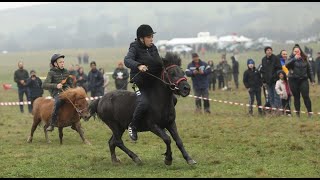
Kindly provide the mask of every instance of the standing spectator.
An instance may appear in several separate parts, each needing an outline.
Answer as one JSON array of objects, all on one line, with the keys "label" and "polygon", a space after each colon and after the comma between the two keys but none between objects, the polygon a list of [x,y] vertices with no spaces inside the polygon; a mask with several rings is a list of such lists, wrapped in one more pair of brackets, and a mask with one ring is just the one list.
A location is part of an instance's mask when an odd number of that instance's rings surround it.
[{"label": "standing spectator", "polygon": [[86,93],[88,91],[87,82],[88,77],[84,72],[84,71],[83,67],[80,67],[79,69],[79,73],[77,74],[77,78],[76,85],[85,89]]},{"label": "standing spectator", "polygon": [[77,75],[79,72],[80,66],[81,65],[77,64],[74,66],[74,71],[75,69]]},{"label": "standing spectator", "polygon": [[68,69],[70,75],[77,76],[77,73],[75,69],[74,70],[74,66],[75,65],[71,64]]},{"label": "standing spectator", "polygon": [[108,72],[105,72],[103,68],[99,68],[99,70],[103,76],[104,82],[104,83],[101,90],[103,93],[104,94],[106,94],[108,92],[108,88],[107,87],[109,83],[109,77],[107,73]]},{"label": "standing spectator", "polygon": [[128,71],[124,66],[123,62],[119,62],[118,65],[118,66],[114,71],[112,76],[115,81],[116,88],[117,90],[124,89],[122,90],[127,90],[127,87],[129,75]]},{"label": "standing spectator", "polygon": [[232,64],[233,77],[236,88],[237,90],[239,87],[238,77],[239,75],[239,63],[237,59],[236,60],[235,56],[231,56]]},{"label": "standing spectator", "polygon": [[222,70],[224,79],[224,83],[225,87],[224,86],[223,90],[230,90],[229,82],[231,81],[232,77],[232,68],[230,64],[229,65],[227,61],[225,58],[222,64]]},{"label": "standing spectator", "polygon": [[287,60],[287,51],[285,50],[281,50],[281,51],[279,55],[280,62],[282,67],[282,70],[286,73],[286,77],[288,75],[289,71],[286,67],[285,64]]},{"label": "standing spectator", "polygon": [[91,62],[90,63],[90,67],[91,69],[88,74],[88,91],[92,92],[91,93],[91,97],[103,96],[103,90],[102,92],[104,82],[103,75],[100,71],[98,71],[96,67],[96,63],[97,62],[93,61]]},{"label": "standing spectator", "polygon": [[[204,109],[205,113],[211,114],[210,113],[210,106],[208,98],[209,98],[208,85],[209,87],[208,77],[207,77],[211,70],[210,66],[207,65],[207,63],[199,59],[199,57],[197,53],[192,53],[192,62],[188,64],[188,66],[186,70],[186,76],[191,77],[193,85],[194,95],[198,97],[207,98],[207,100],[203,99]],[[195,102],[196,106],[196,112],[201,112],[201,99],[197,98],[196,98]]]},{"label": "standing spectator", "polygon": [[29,94],[31,102],[31,107],[33,110],[33,103],[38,97],[42,97],[43,93],[42,84],[42,80],[38,77],[36,76],[36,72],[33,70],[31,70],[30,73],[30,78],[27,79],[26,85],[29,89]]},{"label": "standing spectator", "polygon": [[[29,90],[26,85],[26,82],[29,77],[29,74],[27,70],[25,70],[23,65],[24,65],[22,61],[20,61],[19,60],[18,65],[19,70],[18,68],[14,73],[14,80],[17,84],[18,89],[19,101],[21,103],[23,103],[23,96],[25,93],[27,101],[30,101],[29,92]],[[24,109],[23,104],[20,104],[20,112],[23,113],[24,113]],[[30,114],[32,112],[32,108],[31,104],[28,103],[28,108]]]},{"label": "standing spectator", "polygon": [[224,78],[222,70],[223,68],[223,61],[220,61],[216,68],[216,70],[218,81],[218,88],[220,89],[224,88]]},{"label": "standing spectator", "polygon": [[78,61],[78,64],[82,64],[82,58],[80,52],[77,57]]},{"label": "standing spectator", "polygon": [[211,71],[209,75],[208,74],[209,87],[209,91],[211,90],[211,86],[213,91],[215,90],[215,86],[217,77],[216,74],[216,70],[214,64],[212,60],[210,60],[209,59],[208,64],[210,67]]},{"label": "standing spectator", "polygon": [[277,75],[277,71],[282,70],[282,68],[279,57],[275,56],[272,52],[272,48],[268,46],[264,49],[266,56],[262,58],[262,66],[260,71],[262,75],[264,86],[267,86],[268,96],[270,104],[272,108],[279,108],[281,107],[281,103],[279,95],[275,92],[275,85],[278,78]]},{"label": "standing spectator", "polygon": [[[252,115],[253,113],[254,96],[255,97],[256,97],[258,107],[259,106],[261,106],[261,91],[262,81],[261,76],[259,72],[255,67],[255,63],[253,59],[248,59],[247,62],[248,69],[244,72],[243,77],[243,81],[244,85],[247,89],[249,94],[249,114]],[[262,115],[262,111],[263,112],[261,108],[258,108],[259,115]]]},{"label": "standing spectator", "polygon": [[89,62],[89,57],[88,53],[85,52],[83,56],[83,62],[84,64],[88,64]]},{"label": "standing spectator", "polygon": [[292,94],[290,89],[286,74],[283,70],[279,70],[277,74],[278,74],[279,80],[277,80],[276,84],[275,89],[277,93],[280,97],[282,103],[283,114],[288,114],[286,115],[291,116],[290,101],[291,94]]},{"label": "standing spectator", "polygon": [[109,76],[107,72],[104,72],[103,75],[104,80],[103,91],[105,95],[108,91],[109,80]]},{"label": "standing spectator", "polygon": [[315,79],[316,65],[316,64],[312,56],[310,55],[312,54],[307,54],[308,60],[312,70],[313,74],[313,79]]},{"label": "standing spectator", "polygon": [[313,74],[311,67],[306,56],[297,43],[293,48],[292,54],[289,59],[286,63],[286,66],[289,70],[289,82],[290,88],[294,97],[294,104],[297,116],[300,117],[300,94],[302,95],[304,102],[305,105],[308,111],[308,116],[311,117],[312,113],[311,115],[312,110],[311,101],[309,95],[309,87],[308,78],[309,78],[312,84],[313,85],[314,85],[314,81]]},{"label": "standing spectator", "polygon": [[318,85],[320,85],[320,52],[317,53],[318,57],[316,58],[315,65],[316,63],[315,67],[316,65],[316,70],[318,82]]}]

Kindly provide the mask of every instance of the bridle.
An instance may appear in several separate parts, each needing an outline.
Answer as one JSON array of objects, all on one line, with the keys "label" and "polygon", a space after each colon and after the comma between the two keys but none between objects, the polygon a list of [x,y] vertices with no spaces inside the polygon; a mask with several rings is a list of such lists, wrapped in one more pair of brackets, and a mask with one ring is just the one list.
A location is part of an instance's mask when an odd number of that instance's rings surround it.
[{"label": "bridle", "polygon": [[[86,107],[83,109],[79,109],[70,99],[70,97],[69,99],[66,95],[66,97],[68,100],[72,105],[75,109],[79,116],[81,117],[81,116],[83,112],[86,108]],[[69,77],[74,77],[71,75],[70,74],[67,78],[61,81],[61,84],[65,84],[67,80]],[[64,93],[65,91],[65,89],[64,91],[62,87],[61,89]],[[82,98],[85,99],[85,97]]]},{"label": "bridle", "polygon": [[[143,72],[149,75],[154,77],[159,80],[165,84],[169,86],[169,87],[172,91],[177,90],[179,90],[178,85],[181,81],[187,81],[187,78],[186,77],[182,77],[177,80],[178,81],[173,82],[172,79],[168,73],[168,70],[174,67],[175,67],[179,66],[174,64],[169,66],[165,68],[164,68],[161,74],[161,78],[158,77],[146,71],[147,72]],[[169,82],[166,82],[165,80],[166,76]]]}]

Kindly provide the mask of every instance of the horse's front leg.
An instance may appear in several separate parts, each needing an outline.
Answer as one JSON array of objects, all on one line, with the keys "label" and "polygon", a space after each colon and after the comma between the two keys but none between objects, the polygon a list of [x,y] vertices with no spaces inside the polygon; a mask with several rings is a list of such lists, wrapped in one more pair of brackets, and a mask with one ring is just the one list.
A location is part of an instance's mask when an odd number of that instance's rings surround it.
[{"label": "horse's front leg", "polygon": [[168,128],[167,128],[174,140],[175,140],[176,144],[181,152],[184,158],[190,166],[191,165],[196,164],[196,160],[195,162],[188,154],[185,149],[183,145],[183,143],[180,137],[179,136],[176,125],[175,121],[174,120]]},{"label": "horse's front leg", "polygon": [[76,130],[79,134],[82,140],[85,144],[91,145],[91,143],[84,137],[84,133],[81,127],[81,124],[80,121],[77,122],[72,126],[75,127]]},{"label": "horse's front leg", "polygon": [[62,145],[63,133],[63,127],[59,127],[58,130],[59,128],[59,133],[60,145]]},{"label": "horse's front leg", "polygon": [[165,161],[164,161],[166,165],[171,165],[172,163],[172,158],[173,160],[172,156],[171,145],[171,141],[170,136],[169,136],[165,133],[164,129],[161,129],[158,125],[154,125],[154,126],[155,127],[151,128],[151,132],[152,132],[161,138],[165,143],[167,148],[165,154],[163,154],[167,157],[165,157]]}]

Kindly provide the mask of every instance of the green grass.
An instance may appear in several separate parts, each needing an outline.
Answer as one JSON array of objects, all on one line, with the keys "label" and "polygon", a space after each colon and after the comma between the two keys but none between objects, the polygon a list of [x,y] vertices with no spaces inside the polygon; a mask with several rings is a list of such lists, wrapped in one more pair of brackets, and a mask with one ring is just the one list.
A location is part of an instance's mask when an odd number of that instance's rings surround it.
[{"label": "green grass", "polygon": [[[123,152],[117,147],[116,152],[122,163],[116,166],[111,163],[109,148],[107,142],[111,135],[111,130],[101,121],[91,119],[87,122],[81,121],[87,139],[91,142],[92,146],[83,144],[78,134],[69,127],[64,129],[64,144],[60,146],[57,129],[49,134],[51,145],[45,142],[43,127],[39,127],[35,132],[32,144],[26,142],[29,135],[32,123],[32,114],[20,114],[18,106],[0,106],[0,161],[0,177],[320,177],[320,142],[319,138],[320,132],[319,116],[315,115],[312,119],[306,118],[306,114],[302,114],[301,118],[275,117],[271,116],[259,117],[255,108],[253,117],[248,116],[246,107],[210,101],[212,115],[194,115],[194,99],[189,97],[184,98],[180,97],[176,106],[178,131],[190,156],[198,163],[194,166],[188,166],[172,139],[173,161],[172,166],[166,166],[163,161],[164,159],[165,145],[160,138],[149,132],[139,133],[139,139],[137,143],[132,143],[126,131],[122,139],[127,147],[137,154],[143,162],[143,166],[138,166]],[[1,66],[0,79],[0,83],[13,83],[13,72],[17,67],[18,59],[23,57],[26,69],[35,68],[41,76],[45,76],[52,52],[35,52],[0,55]],[[116,64],[126,54],[126,48],[121,49],[96,49],[88,50],[91,58],[97,61],[98,67],[102,67],[111,72]],[[247,103],[248,95],[242,84],[240,77],[240,91],[218,91],[210,92],[210,98],[235,102]],[[13,90],[4,91],[1,87],[0,92],[0,102],[17,101],[17,93]],[[240,56],[241,77],[246,64],[246,57],[253,56],[260,62],[263,52],[249,52]],[[312,106],[314,111],[320,110],[319,95],[319,87],[312,87],[310,91],[312,99]],[[65,50],[59,51],[67,55],[66,62],[76,62],[76,55],[80,50]],[[183,64],[184,68],[190,60],[185,58]],[[215,60],[222,55],[216,54],[211,56]],[[114,84],[110,83],[110,90],[114,89]],[[301,110],[305,111],[303,101]]]}]

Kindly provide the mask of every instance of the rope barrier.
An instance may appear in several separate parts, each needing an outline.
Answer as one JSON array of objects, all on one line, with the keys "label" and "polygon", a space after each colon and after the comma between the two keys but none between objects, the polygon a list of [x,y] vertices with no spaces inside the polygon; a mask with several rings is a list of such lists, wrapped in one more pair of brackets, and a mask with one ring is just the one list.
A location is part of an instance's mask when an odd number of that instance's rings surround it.
[{"label": "rope barrier", "polygon": [[[187,96],[192,98],[208,100],[210,101],[222,103],[232,105],[243,106],[250,107],[251,105],[249,104],[247,104],[235,102],[230,101],[213,99],[209,98],[205,98],[192,95]],[[26,101],[22,102],[0,102],[0,106],[9,106],[20,105],[24,105],[31,104],[31,101]],[[281,108],[276,108],[261,106],[253,105],[251,106],[255,108],[260,108],[266,110],[281,111],[286,111],[290,112],[290,110],[286,110]],[[92,100],[94,100],[102,98],[104,96],[99,96],[95,97],[86,97],[86,99],[87,101]],[[303,114],[307,113],[316,115],[320,115],[320,112],[309,112],[301,111],[299,112]],[[52,99],[51,95],[45,98],[48,99]],[[291,112],[297,112],[299,111],[294,110],[291,110]]]}]

